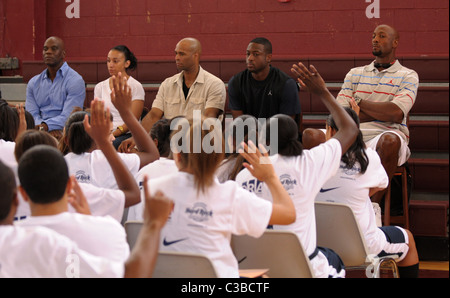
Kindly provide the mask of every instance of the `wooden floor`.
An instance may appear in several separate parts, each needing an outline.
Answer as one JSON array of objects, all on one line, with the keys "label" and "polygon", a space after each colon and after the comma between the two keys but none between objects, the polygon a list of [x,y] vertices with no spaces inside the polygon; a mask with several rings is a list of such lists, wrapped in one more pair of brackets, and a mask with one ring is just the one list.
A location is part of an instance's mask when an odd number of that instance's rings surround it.
[{"label": "wooden floor", "polygon": [[449,271],[449,262],[447,261],[421,261],[419,264],[419,269],[428,270],[434,270],[445,271]]}]

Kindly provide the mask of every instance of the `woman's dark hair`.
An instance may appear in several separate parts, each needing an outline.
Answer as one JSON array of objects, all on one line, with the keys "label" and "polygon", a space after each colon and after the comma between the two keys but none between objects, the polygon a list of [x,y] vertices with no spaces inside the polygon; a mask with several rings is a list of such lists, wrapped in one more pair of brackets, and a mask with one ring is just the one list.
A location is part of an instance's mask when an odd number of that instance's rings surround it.
[{"label": "woman's dark hair", "polygon": [[[228,176],[228,180],[235,180],[240,171],[244,169],[243,164],[246,160],[237,151],[243,141],[248,144],[249,137],[253,143],[258,147],[258,120],[254,116],[248,115],[241,115],[234,119],[230,126],[230,131],[232,138],[231,140],[233,144],[227,144],[227,146],[233,148],[226,148],[230,152],[227,157],[225,163],[229,163],[233,162],[234,164],[231,169]],[[242,133],[239,136],[238,132]]]},{"label": "woman's dark hair", "polygon": [[6,219],[9,214],[11,210],[12,203],[17,193],[16,186],[16,179],[14,174],[12,170],[1,161],[0,162],[0,187],[1,191],[0,196],[0,221]]},{"label": "woman's dark hair", "polygon": [[130,51],[130,50],[127,46],[123,45],[119,45],[115,47],[110,50],[115,50],[123,53],[125,57],[125,61],[130,61],[130,66],[126,69],[129,70],[135,70],[137,67],[137,59],[134,54],[134,53]]},{"label": "woman's dark hair", "polygon": [[6,100],[0,99],[0,139],[3,139],[5,141],[14,142],[17,135],[19,124],[19,119],[18,115],[13,108],[9,106],[8,102]]},{"label": "woman's dark hair", "polygon": [[65,125],[66,141],[70,151],[78,155],[89,151],[93,147],[94,143],[92,139],[87,133],[84,128],[83,121],[86,115],[90,116],[87,112],[83,111],[79,111],[70,115]]},{"label": "woman's dark hair", "polygon": [[150,131],[150,135],[153,140],[157,140],[158,142],[157,147],[161,157],[168,157],[170,153],[170,137],[171,133],[170,126],[170,121],[167,119],[163,118],[163,119],[158,120],[153,126]]},{"label": "woman's dark hair", "polygon": [[[360,165],[361,169],[361,173],[364,174],[367,169],[369,162],[368,156],[367,155],[365,149],[366,148],[361,131],[359,131],[356,141],[353,143],[346,153],[342,156],[341,160],[345,163],[347,169],[352,169],[357,161]],[[358,129],[360,124],[359,117],[353,109],[346,107],[345,110],[350,115],[357,125]],[[334,120],[330,114],[327,119],[327,125],[336,131],[338,131],[338,128]]]},{"label": "woman's dark hair", "polygon": [[301,155],[303,151],[303,147],[300,141],[299,142],[298,126],[294,119],[287,115],[281,114],[277,114],[272,117],[267,121],[266,126],[266,144],[270,145],[270,138],[271,126],[275,125],[276,131],[278,134],[278,152],[280,155],[289,157],[293,156],[297,156]]}]

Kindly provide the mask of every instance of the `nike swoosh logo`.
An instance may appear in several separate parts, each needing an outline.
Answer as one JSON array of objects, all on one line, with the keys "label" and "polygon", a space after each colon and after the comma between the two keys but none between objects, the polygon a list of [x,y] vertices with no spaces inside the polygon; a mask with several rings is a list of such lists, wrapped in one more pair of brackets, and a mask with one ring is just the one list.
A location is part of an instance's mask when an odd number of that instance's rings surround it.
[{"label": "nike swoosh logo", "polygon": [[321,194],[322,193],[323,193],[331,191],[340,188],[338,187],[333,187],[335,188],[323,189],[324,188],[320,189]]},{"label": "nike swoosh logo", "polygon": [[167,241],[166,238],[164,238],[163,243],[164,246],[169,246],[177,243],[188,239],[189,238],[185,238],[172,241]]}]

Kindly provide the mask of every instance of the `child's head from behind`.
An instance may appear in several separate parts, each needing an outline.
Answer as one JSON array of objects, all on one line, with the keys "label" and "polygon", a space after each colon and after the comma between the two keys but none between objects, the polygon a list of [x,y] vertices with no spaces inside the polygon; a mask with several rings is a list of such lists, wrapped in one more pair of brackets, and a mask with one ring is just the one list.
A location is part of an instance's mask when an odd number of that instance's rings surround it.
[{"label": "child's head from behind", "polygon": [[[175,130],[171,138],[171,145],[175,160],[179,169],[193,174],[196,186],[198,191],[205,192],[207,188],[213,184],[214,179],[214,175],[218,167],[224,158],[224,142],[220,123],[217,119],[209,118],[193,121],[181,118],[180,120],[183,124],[181,129]],[[175,142],[178,147],[174,148]],[[173,125],[180,125],[178,123]]]},{"label": "child's head from behind", "polygon": [[25,152],[19,160],[18,173],[21,186],[25,191],[32,202],[39,204],[46,204],[58,201],[64,196],[69,178],[69,174],[68,167],[62,153],[52,146],[46,145],[37,145]]}]

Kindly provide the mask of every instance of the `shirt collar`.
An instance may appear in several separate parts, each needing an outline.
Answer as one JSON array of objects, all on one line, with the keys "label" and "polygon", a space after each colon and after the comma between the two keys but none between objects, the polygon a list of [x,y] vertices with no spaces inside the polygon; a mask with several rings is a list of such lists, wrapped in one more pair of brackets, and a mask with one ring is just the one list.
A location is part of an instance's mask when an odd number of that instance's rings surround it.
[{"label": "shirt collar", "polygon": [[[200,66],[199,67],[199,72],[196,79],[193,84],[193,85],[197,83],[203,84],[205,81],[205,73],[204,69]],[[179,75],[174,78],[173,83],[179,84],[181,87],[183,83],[183,70]]]},{"label": "shirt collar", "polygon": [[[59,68],[57,72],[57,76],[58,76],[58,72],[62,77],[66,77],[65,76],[69,68],[68,64],[66,63],[68,62],[64,62],[62,66]],[[46,68],[43,73],[45,79],[49,78],[48,77],[48,73]]]},{"label": "shirt collar", "polygon": [[381,70],[383,71],[378,71],[378,69],[374,66],[375,62],[375,59],[371,64],[367,65],[365,70],[369,72],[373,71],[377,71],[381,73],[382,72],[388,72],[393,73],[399,71],[402,66],[399,61],[398,58],[393,65],[387,69]]}]

